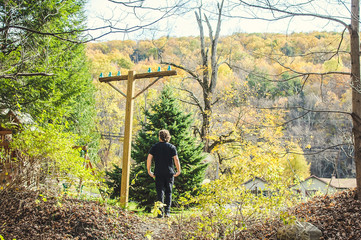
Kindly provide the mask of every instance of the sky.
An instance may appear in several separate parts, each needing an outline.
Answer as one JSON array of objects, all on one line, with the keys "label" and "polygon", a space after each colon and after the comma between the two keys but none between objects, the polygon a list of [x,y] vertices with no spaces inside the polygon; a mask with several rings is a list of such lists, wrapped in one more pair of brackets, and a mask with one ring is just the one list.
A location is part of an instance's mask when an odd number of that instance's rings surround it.
[{"label": "sky", "polygon": [[[300,18],[287,19],[275,22],[271,22],[258,20],[249,20],[223,17],[221,31],[221,35],[229,35],[236,32],[247,33],[280,33],[289,34],[295,32],[328,31],[342,31],[344,27],[339,24],[315,18],[308,18],[304,17]],[[162,21],[155,24],[150,25],[148,30],[139,30],[132,32],[124,33],[124,30],[117,33],[105,34],[109,32],[109,28],[90,32],[93,37],[97,37],[106,34],[96,41],[121,40],[133,40],[157,38],[168,35],[176,37],[187,36],[199,36],[199,31],[195,16],[194,10],[189,12],[178,10],[176,16],[169,17]],[[89,0],[86,6],[88,21],[88,27],[96,28],[111,24],[116,27],[123,29],[140,25],[152,22],[161,13],[157,10],[150,9],[143,11],[137,11],[138,16],[143,16],[147,21],[141,22],[133,16],[133,9],[125,8],[120,5],[104,0]],[[209,4],[209,9],[206,5],[204,13],[209,16],[214,32],[216,21],[212,17],[212,9],[215,9],[216,0],[203,0]],[[317,6],[328,14],[326,7],[328,5],[327,1],[340,1],[338,0],[318,0],[320,5]],[[338,12],[333,15],[349,15],[346,8],[342,9],[342,6],[332,10]],[[161,0],[147,0],[150,8],[156,8]],[[232,13],[236,15],[240,14],[247,15],[247,9],[242,10],[238,8],[237,11]],[[266,13],[259,12],[262,17]]]}]

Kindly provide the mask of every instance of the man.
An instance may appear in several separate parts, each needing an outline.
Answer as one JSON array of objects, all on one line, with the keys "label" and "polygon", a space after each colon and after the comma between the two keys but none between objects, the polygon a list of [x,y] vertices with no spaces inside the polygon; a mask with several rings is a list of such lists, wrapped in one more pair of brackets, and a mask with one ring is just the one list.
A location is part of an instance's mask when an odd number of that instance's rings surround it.
[{"label": "man", "polygon": [[[180,176],[181,170],[180,163],[178,158],[177,151],[175,146],[169,143],[171,136],[168,130],[159,130],[159,142],[153,145],[150,150],[147,159],[147,167],[148,173],[151,177],[155,178],[157,195],[157,200],[165,204],[164,211],[157,217],[162,217],[165,213],[165,217],[169,217],[172,197],[172,190],[174,181],[174,177]],[[155,173],[151,172],[151,167],[152,159],[154,159],[155,165],[154,172]],[[174,169],[174,165],[176,166],[177,172],[175,173]]]}]

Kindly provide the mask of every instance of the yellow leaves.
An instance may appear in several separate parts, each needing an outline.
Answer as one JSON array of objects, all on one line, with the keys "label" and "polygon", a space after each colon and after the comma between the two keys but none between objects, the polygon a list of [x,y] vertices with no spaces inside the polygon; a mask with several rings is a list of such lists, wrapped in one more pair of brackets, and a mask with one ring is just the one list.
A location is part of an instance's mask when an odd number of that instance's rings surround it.
[{"label": "yellow leaves", "polygon": [[[213,226],[215,225],[224,227],[224,232],[225,236],[240,228],[243,229],[247,227],[242,222],[234,223],[234,214],[240,214],[246,219],[249,217],[269,216],[270,214],[274,214],[275,210],[284,207],[285,199],[289,199],[291,193],[280,188],[276,189],[269,187],[264,188],[265,194],[264,196],[262,191],[257,196],[246,189],[242,183],[244,183],[252,177],[249,172],[243,172],[246,174],[230,174],[222,175],[220,178],[202,186],[202,190],[200,195],[193,197],[194,202],[198,208],[197,210],[203,213],[201,216],[202,221],[198,222],[198,228],[197,232],[202,233],[203,238],[207,233],[211,239],[215,232]],[[266,195],[267,191],[273,192],[273,194]]]},{"label": "yellow leaves", "polygon": [[158,216],[158,214],[162,214],[161,210],[160,209],[164,207],[165,206],[167,206],[161,202],[157,201],[158,202],[155,202],[153,207],[151,211],[151,213],[152,213],[154,217]]},{"label": "yellow leaves", "polygon": [[210,72],[207,66],[203,66],[199,65],[196,67],[196,71],[198,75],[201,75],[204,71],[208,71],[210,74]]},{"label": "yellow leaves", "polygon": [[323,67],[326,72],[331,71],[341,71],[343,67],[343,62],[338,59],[333,58],[329,60],[324,62]]},{"label": "yellow leaves", "polygon": [[[25,129],[13,138],[13,147],[24,153],[21,157],[24,164],[27,164],[26,161],[36,161],[30,164],[42,164],[47,167],[39,169],[49,177],[54,174],[57,177],[72,176],[69,178],[77,178],[80,176],[86,176],[85,180],[93,178],[89,171],[85,170],[83,165],[84,159],[79,156],[79,151],[73,148],[76,144],[78,137],[70,133],[66,133],[62,131],[63,126],[55,124],[53,124],[46,127],[40,126],[40,125],[33,129]],[[46,202],[47,198],[41,195],[41,201]]]},{"label": "yellow leaves", "polygon": [[139,174],[143,173],[143,171],[139,171],[132,180],[131,183],[131,185],[134,185],[139,175]]},{"label": "yellow leaves", "polygon": [[247,42],[244,42],[244,45],[245,43],[247,49],[254,50],[262,48],[264,48],[264,44],[265,44],[263,39],[260,37],[255,35],[251,35],[247,38]]},{"label": "yellow leaves", "polygon": [[152,239],[153,231],[147,230],[145,234],[145,237],[149,240],[151,240]]},{"label": "yellow leaves", "polygon": [[157,48],[161,48],[165,46],[166,45],[168,40],[167,37],[162,37],[158,39],[153,41],[153,43]]},{"label": "yellow leaves", "polygon": [[[235,146],[225,145],[221,145],[214,148],[214,152],[219,153],[225,159],[229,156],[230,161],[223,161],[221,167],[229,170],[235,176],[250,176],[250,174],[267,179],[271,179],[275,183],[283,183],[287,180],[290,181],[295,178],[295,173],[300,177],[307,177],[309,173],[309,166],[302,155],[302,151],[296,143],[290,141],[286,142],[282,141],[283,135],[282,127],[277,125],[282,119],[282,111],[279,114],[265,110],[259,112],[257,116],[258,121],[257,124],[268,127],[256,128],[248,128],[243,125],[242,132],[247,131],[248,136],[252,136],[259,141],[245,141],[240,145]],[[223,124],[230,130],[232,125]],[[216,131],[213,136],[217,136]]]},{"label": "yellow leaves", "polygon": [[228,79],[233,78],[233,73],[232,69],[230,69],[227,65],[223,64],[219,66],[218,71],[218,77]]},{"label": "yellow leaves", "polygon": [[[42,195],[44,194],[39,194],[39,197],[44,201],[42,202],[47,202],[47,198]],[[39,200],[39,202],[40,202],[40,201]]]}]

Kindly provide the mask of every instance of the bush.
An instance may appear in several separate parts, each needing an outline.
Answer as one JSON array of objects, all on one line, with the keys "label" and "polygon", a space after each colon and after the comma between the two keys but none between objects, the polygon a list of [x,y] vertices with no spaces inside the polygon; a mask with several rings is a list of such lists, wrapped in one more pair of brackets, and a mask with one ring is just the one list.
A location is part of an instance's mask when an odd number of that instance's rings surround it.
[{"label": "bush", "polygon": [[45,188],[45,190],[53,190],[58,191],[61,186],[59,183],[64,183],[73,185],[78,183],[85,184],[94,183],[96,178],[91,169],[86,169],[86,160],[80,156],[78,149],[74,148],[78,139],[77,135],[70,133],[64,132],[62,125],[48,124],[45,126],[32,126],[24,129],[20,132],[14,135],[13,140],[10,145],[11,151],[15,152],[15,158],[10,160],[13,165],[12,179],[5,185],[5,189],[11,189],[23,187],[30,188]]}]

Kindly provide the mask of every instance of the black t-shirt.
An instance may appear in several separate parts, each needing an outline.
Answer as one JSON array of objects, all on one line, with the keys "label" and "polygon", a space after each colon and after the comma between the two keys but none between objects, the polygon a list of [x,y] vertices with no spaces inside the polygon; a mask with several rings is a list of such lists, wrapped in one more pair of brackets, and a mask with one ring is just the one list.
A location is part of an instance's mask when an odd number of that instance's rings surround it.
[{"label": "black t-shirt", "polygon": [[153,157],[155,163],[155,167],[154,174],[157,175],[173,175],[175,174],[174,169],[174,164],[173,157],[177,155],[177,151],[175,146],[167,142],[158,142],[152,146],[149,152]]}]

